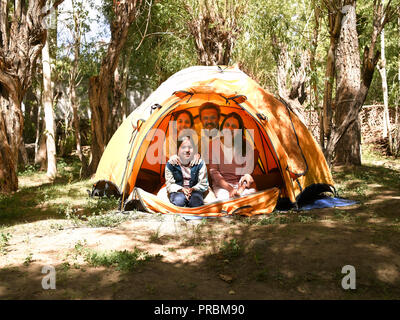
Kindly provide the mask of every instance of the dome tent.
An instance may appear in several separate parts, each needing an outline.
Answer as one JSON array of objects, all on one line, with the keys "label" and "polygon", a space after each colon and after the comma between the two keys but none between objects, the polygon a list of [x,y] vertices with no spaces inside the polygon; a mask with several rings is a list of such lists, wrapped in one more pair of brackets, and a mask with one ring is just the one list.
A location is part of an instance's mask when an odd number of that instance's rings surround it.
[{"label": "dome tent", "polygon": [[[121,125],[110,140],[103,154],[96,173],[94,190],[122,197],[124,208],[133,207],[151,212],[192,214],[207,216],[216,216],[236,213],[246,215],[270,213],[274,210],[279,199],[286,199],[294,205],[301,199],[327,191],[333,191],[333,180],[327,164],[320,147],[306,127],[287,106],[267,92],[248,76],[236,67],[212,66],[195,66],[183,70],[170,77],[137,108],[127,118]],[[220,105],[222,117],[234,111],[240,114],[247,129],[253,129],[253,144],[260,154],[253,174],[258,192],[250,195],[226,201],[216,201],[197,208],[176,207],[170,202],[157,197],[157,193],[164,184],[165,163],[161,161],[151,162],[146,155],[149,150],[164,142],[154,136],[154,128],[160,129],[166,132],[173,113],[187,108],[198,122],[198,106],[208,101]]]}]

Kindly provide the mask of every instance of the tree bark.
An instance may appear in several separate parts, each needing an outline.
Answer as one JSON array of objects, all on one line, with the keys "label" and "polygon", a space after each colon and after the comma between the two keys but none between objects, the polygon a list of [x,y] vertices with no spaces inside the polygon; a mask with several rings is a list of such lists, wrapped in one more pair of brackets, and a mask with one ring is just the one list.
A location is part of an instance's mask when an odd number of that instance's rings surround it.
[{"label": "tree bark", "polygon": [[13,154],[6,135],[5,123],[4,118],[2,113],[0,113],[0,140],[1,144],[0,153],[0,192],[9,193],[18,190],[18,181],[15,167],[16,163],[13,157]]},{"label": "tree bark", "polygon": [[128,89],[129,73],[127,57],[125,57],[123,72],[122,87],[122,111],[123,109],[122,119],[123,121],[127,118],[129,114],[128,105]]},{"label": "tree bark", "polygon": [[91,77],[89,83],[89,102],[92,114],[91,129],[92,129],[91,162],[85,175],[91,175],[95,173],[102,154],[110,136],[109,116],[110,112],[109,100],[109,96],[113,73],[117,67],[121,51],[126,43],[129,27],[136,17],[138,7],[141,1],[137,0],[124,1],[114,2],[113,8],[114,12],[114,18],[111,24],[111,40],[106,54],[102,61],[100,69],[99,75]]},{"label": "tree bark", "polygon": [[313,0],[314,24],[313,36],[311,41],[310,60],[310,68],[313,75],[310,82],[311,87],[309,91],[313,93],[314,101],[314,110],[318,111],[319,121],[319,140],[322,147],[324,146],[324,140],[323,119],[323,109],[320,109],[319,103],[319,97],[317,83],[318,83],[317,76],[315,61],[316,54],[318,43],[320,24],[321,8],[317,5],[316,0]]},{"label": "tree bark", "polygon": [[[348,112],[338,126],[332,129],[332,132],[327,142],[324,152],[328,165],[331,166],[334,155],[334,151],[339,141],[343,136],[351,125],[358,119],[358,115],[367,96],[368,92],[379,57],[380,53],[375,50],[377,39],[385,24],[394,17],[394,12],[389,2],[385,9],[380,1],[374,1],[373,10],[373,30],[372,30],[370,46],[366,46],[364,49],[361,74],[361,83],[358,91],[352,100],[348,102]],[[344,103],[346,99],[342,98],[339,102]],[[346,93],[344,90],[342,96]],[[349,0],[350,3],[354,2]]]},{"label": "tree bark", "polygon": [[87,160],[82,151],[81,140],[80,123],[80,119],[78,111],[80,106],[79,99],[76,94],[76,86],[78,75],[78,64],[80,56],[81,34],[81,19],[75,9],[75,2],[76,1],[72,0],[73,20],[74,21],[73,34],[74,43],[73,44],[74,60],[72,64],[72,68],[69,80],[70,102],[72,107],[73,113],[73,121],[74,133],[76,145],[76,151],[79,158],[81,162],[80,176],[87,171]]},{"label": "tree bark", "polygon": [[[398,54],[398,92],[396,105],[395,120],[396,125],[395,126],[394,139],[395,137],[394,144],[394,149],[393,153],[396,157],[400,156],[400,103],[400,51]],[[398,6],[397,9],[398,19],[397,17],[398,38],[398,44],[400,48],[400,6]]]},{"label": "tree bark", "polygon": [[[0,192],[8,192],[16,190],[18,186],[16,177],[19,147],[22,142],[23,118],[21,107],[21,103],[27,89],[31,84],[32,76],[35,70],[37,60],[40,53],[46,40],[47,32],[43,24],[43,17],[51,11],[43,13],[42,10],[45,4],[45,0],[27,1],[16,1],[14,2],[2,0],[0,3],[0,38],[2,46],[0,48],[0,81],[1,91],[0,102],[2,110],[2,120],[0,139],[0,145],[4,147],[3,159],[0,163],[0,170],[4,175],[3,179],[0,183]],[[57,7],[63,0],[57,0],[52,7]]]},{"label": "tree bark", "polygon": [[391,132],[389,115],[388,96],[388,89],[386,71],[385,45],[384,30],[383,28],[381,35],[381,59],[379,63],[378,64],[378,69],[381,76],[382,84],[383,99],[384,103],[383,121],[382,136],[384,138],[388,138],[388,136],[390,136],[389,141],[389,145],[391,142]]},{"label": "tree bark", "polygon": [[310,65],[310,52],[306,51],[301,52],[300,62],[301,61],[300,66],[296,69],[292,66],[292,62],[288,54],[287,44],[280,41],[276,35],[272,32],[272,42],[277,50],[277,54],[274,56],[277,67],[277,77],[278,93],[281,99],[283,99],[290,108],[299,118],[304,124],[306,124],[304,112],[302,105],[306,99],[305,84],[308,79],[306,70]]},{"label": "tree bark", "polygon": [[332,117],[333,113],[332,108],[332,100],[333,86],[335,79],[335,54],[338,38],[340,34],[341,23],[342,19],[342,14],[340,10],[336,10],[337,1],[333,1],[334,5],[333,7],[330,2],[326,2],[328,12],[328,16],[330,39],[330,43],[327,55],[326,69],[325,73],[324,90],[322,118],[322,130],[324,134],[324,137],[320,138],[322,142],[321,146],[324,147],[325,143],[325,136],[328,140],[330,138],[332,127]]},{"label": "tree bark", "polygon": [[188,24],[189,30],[195,41],[195,46],[197,51],[199,64],[208,66],[215,65],[227,65],[229,64],[234,44],[239,33],[239,29],[237,21],[240,17],[243,10],[243,4],[230,0],[226,0],[223,9],[214,1],[199,1],[197,13],[189,4],[185,4],[185,8],[191,18]]},{"label": "tree bark", "polygon": [[[342,17],[340,35],[335,52],[335,67],[337,71],[337,86],[335,104],[336,111],[335,114],[335,126],[338,128],[343,121],[350,109],[354,106],[353,102],[360,88],[361,72],[361,64],[359,55],[358,36],[356,28],[356,13],[355,2],[352,2],[347,5],[343,6],[341,11]],[[336,164],[342,164],[361,165],[361,126],[358,118],[348,129],[336,146]]]},{"label": "tree bark", "polygon": [[54,126],[54,116],[52,103],[53,101],[53,95],[51,77],[51,68],[50,63],[49,44],[47,40],[46,41],[42,51],[43,77],[43,102],[45,117],[45,133],[46,137],[47,157],[47,171],[46,176],[51,180],[55,179],[57,174],[56,159],[55,133]]}]

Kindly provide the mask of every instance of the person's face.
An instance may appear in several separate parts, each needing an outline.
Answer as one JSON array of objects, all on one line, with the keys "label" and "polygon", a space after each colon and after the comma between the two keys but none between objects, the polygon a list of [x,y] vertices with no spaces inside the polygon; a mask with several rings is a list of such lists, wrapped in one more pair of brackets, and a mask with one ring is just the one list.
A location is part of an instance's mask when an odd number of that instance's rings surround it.
[{"label": "person's face", "polygon": [[239,122],[236,118],[232,117],[231,117],[227,119],[226,120],[224,124],[222,129],[225,130],[230,130],[233,138],[234,134],[234,130],[236,129],[239,129]]},{"label": "person's face", "polygon": [[181,130],[190,128],[191,124],[191,121],[189,115],[185,113],[181,113],[176,120],[177,124],[177,129],[178,135]]},{"label": "person's face", "polygon": [[204,129],[208,129],[210,130],[216,128],[214,129],[218,129],[219,123],[218,113],[217,110],[213,109],[209,108],[211,109],[206,109],[202,111],[201,116],[201,122]]},{"label": "person's face", "polygon": [[194,150],[192,145],[189,139],[185,139],[181,145],[180,146],[178,151],[178,155],[180,159],[183,164],[188,164],[192,159],[194,154]]}]

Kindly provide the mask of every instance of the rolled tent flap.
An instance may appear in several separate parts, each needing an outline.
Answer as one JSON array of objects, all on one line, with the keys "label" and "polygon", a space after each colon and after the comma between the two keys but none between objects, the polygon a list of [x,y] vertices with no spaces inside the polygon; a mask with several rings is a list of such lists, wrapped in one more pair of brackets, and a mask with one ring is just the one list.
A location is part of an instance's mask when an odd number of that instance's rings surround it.
[{"label": "rolled tent flap", "polygon": [[280,189],[275,187],[270,189],[259,192],[238,198],[233,199],[226,201],[216,201],[196,208],[178,207],[169,202],[159,198],[155,195],[138,188],[134,188],[127,201],[125,204],[125,208],[139,208],[146,211],[167,214],[171,213],[201,216],[214,217],[238,214],[248,216],[271,213],[275,209],[280,193]]}]

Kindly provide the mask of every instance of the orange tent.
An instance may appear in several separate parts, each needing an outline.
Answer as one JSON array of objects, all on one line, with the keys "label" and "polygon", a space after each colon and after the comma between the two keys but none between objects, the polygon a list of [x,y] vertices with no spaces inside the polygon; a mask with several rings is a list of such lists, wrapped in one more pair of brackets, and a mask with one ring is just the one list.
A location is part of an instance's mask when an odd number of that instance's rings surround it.
[{"label": "orange tent", "polygon": [[[115,133],[108,144],[97,169],[94,190],[121,196],[124,208],[132,207],[151,212],[192,214],[207,216],[217,216],[235,213],[245,215],[265,214],[273,211],[279,199],[288,199],[293,205],[302,198],[333,190],[334,182],[320,147],[306,127],[288,107],[268,93],[253,80],[236,67],[216,67],[195,66],[178,72],[166,81],[140,106],[132,112]],[[165,181],[164,177],[165,161],[148,161],[155,158],[161,159],[163,155],[159,147],[165,143],[162,136],[157,136],[155,129],[166,132],[173,113],[187,108],[198,122],[198,107],[208,100],[220,106],[222,116],[234,111],[240,114],[247,130],[251,129],[253,146],[259,151],[259,158],[253,174],[258,192],[250,195],[225,201],[216,201],[197,208],[177,207],[168,201],[156,196]],[[150,151],[153,157],[146,157]]]}]

